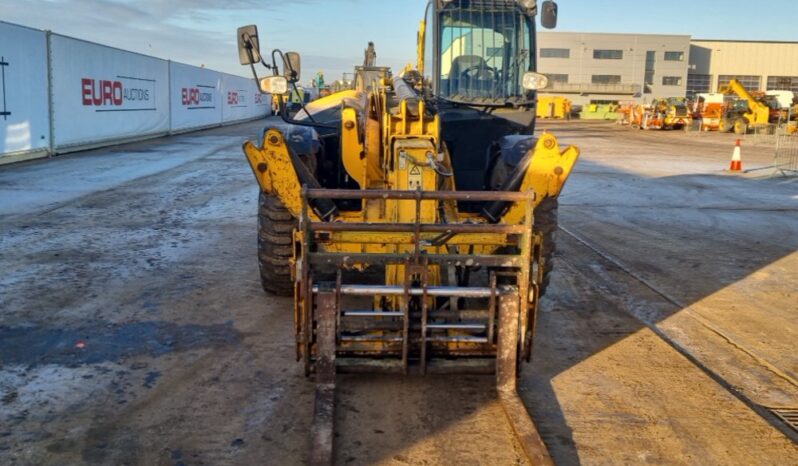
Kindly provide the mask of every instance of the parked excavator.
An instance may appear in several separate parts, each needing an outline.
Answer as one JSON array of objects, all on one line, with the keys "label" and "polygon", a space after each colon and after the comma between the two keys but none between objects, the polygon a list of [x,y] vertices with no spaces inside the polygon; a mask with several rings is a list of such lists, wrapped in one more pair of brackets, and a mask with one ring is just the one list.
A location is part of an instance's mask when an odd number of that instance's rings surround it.
[{"label": "parked excavator", "polygon": [[[530,359],[539,302],[549,283],[557,222],[557,199],[578,158],[577,147],[562,147],[551,133],[534,136],[536,93],[547,85],[546,76],[536,73],[536,0],[430,0],[419,29],[417,68],[361,88],[334,94],[308,104],[292,118],[283,110],[283,122],[267,125],[259,141],[245,143],[243,149],[260,187],[258,243],[263,288],[276,294],[293,295],[297,357],[316,380],[311,463],[330,464],[333,460],[335,375],[341,372],[442,373],[487,373],[495,375],[499,399],[519,441],[532,464],[552,464],[548,451],[515,388],[521,361]],[[299,81],[301,60],[297,53],[273,50],[268,61],[262,54],[256,26],[244,26],[238,32],[240,62],[251,67],[264,93],[285,94]],[[546,0],[540,5],[542,26],[552,28],[557,22],[557,4]],[[260,80],[255,65],[261,62],[272,74]]]}]

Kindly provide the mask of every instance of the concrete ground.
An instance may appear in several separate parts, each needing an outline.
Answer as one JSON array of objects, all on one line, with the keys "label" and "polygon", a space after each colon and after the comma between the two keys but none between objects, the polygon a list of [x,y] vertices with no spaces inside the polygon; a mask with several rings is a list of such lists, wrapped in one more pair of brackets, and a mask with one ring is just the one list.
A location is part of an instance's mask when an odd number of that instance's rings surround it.
[{"label": "concrete ground", "polygon": [[[259,122],[0,168],[0,464],[144,464],[148,465],[299,464],[307,462],[313,386],[294,359],[291,300],[264,295],[260,287],[255,256],[256,187],[239,147],[244,139],[258,135]],[[734,137],[727,135],[637,131],[602,122],[559,122],[540,125],[583,150],[582,158],[562,197],[556,271],[539,320],[533,363],[522,368],[521,393],[558,465],[654,464],[798,464],[798,434],[771,411],[798,406],[798,179],[767,178],[767,169],[746,174],[726,173]],[[495,399],[491,377],[396,377],[346,376],[339,383],[337,455],[339,464],[526,464]],[[770,165],[772,148],[743,146],[746,169]]]}]

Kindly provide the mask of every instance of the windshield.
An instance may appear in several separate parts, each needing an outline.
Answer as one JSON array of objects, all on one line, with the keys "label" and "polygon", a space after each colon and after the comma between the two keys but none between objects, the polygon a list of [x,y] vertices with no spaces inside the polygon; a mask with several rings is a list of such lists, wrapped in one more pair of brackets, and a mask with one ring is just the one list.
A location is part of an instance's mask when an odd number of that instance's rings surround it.
[{"label": "windshield", "polygon": [[530,20],[518,10],[485,11],[481,9],[464,8],[441,12],[440,81],[439,94],[443,97],[459,100],[488,99],[502,102],[525,95],[522,85],[523,74],[532,69],[531,38]]}]

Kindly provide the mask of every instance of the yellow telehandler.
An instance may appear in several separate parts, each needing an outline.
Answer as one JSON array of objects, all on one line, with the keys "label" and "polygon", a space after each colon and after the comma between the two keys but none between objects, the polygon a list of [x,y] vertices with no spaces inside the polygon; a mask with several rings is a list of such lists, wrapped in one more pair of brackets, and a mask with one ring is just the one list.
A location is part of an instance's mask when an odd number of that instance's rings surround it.
[{"label": "yellow telehandler", "polygon": [[771,108],[760,99],[751,94],[738,79],[732,79],[728,84],[720,89],[720,93],[727,95],[734,95],[738,96],[740,100],[733,101],[725,108],[720,120],[719,127],[719,132],[729,132],[734,131],[735,134],[742,135],[747,134],[750,128],[758,128],[767,127],[773,120]]},{"label": "yellow telehandler", "polygon": [[[296,356],[317,382],[314,410],[312,464],[332,463],[335,375],[340,372],[495,373],[500,401],[528,457],[536,464],[551,464],[551,458],[515,388],[520,361],[529,360],[539,301],[549,281],[557,222],[557,199],[580,154],[576,147],[562,147],[551,133],[534,136],[537,91],[547,85],[546,77],[535,72],[537,0],[431,0],[419,29],[417,68],[371,86],[337,93],[310,103],[292,117],[282,111],[283,121],[268,124],[258,142],[245,142],[243,149],[260,187],[259,258],[263,288],[270,293],[294,296]],[[268,61],[262,55],[256,26],[244,26],[237,31],[241,64],[250,66],[264,93],[287,94],[300,77],[300,55],[273,50]],[[558,5],[546,0],[540,7],[543,27],[555,27]],[[272,75],[260,79],[254,65],[261,63]]]}]

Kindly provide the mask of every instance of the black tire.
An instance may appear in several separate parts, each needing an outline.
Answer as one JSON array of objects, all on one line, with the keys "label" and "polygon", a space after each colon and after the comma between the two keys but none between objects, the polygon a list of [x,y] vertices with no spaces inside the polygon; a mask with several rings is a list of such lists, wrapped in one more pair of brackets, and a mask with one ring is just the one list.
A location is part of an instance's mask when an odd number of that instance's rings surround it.
[{"label": "black tire", "polygon": [[293,283],[291,279],[290,263],[293,253],[293,232],[297,222],[277,197],[261,192],[259,196],[258,225],[258,258],[261,281],[263,289],[267,292],[279,296],[293,296]]},{"label": "black tire", "polygon": [[729,121],[725,119],[721,119],[719,123],[718,131],[722,133],[727,133],[732,131],[733,129],[733,125]]},{"label": "black tire", "polygon": [[[554,254],[556,250],[556,236],[558,228],[558,198],[546,198],[537,206],[534,212],[534,224],[535,230],[543,235],[543,245],[541,254],[543,262],[543,277],[540,287],[540,297],[544,295],[549,285],[554,264]],[[537,273],[537,270],[532,270],[531,273]]]}]

